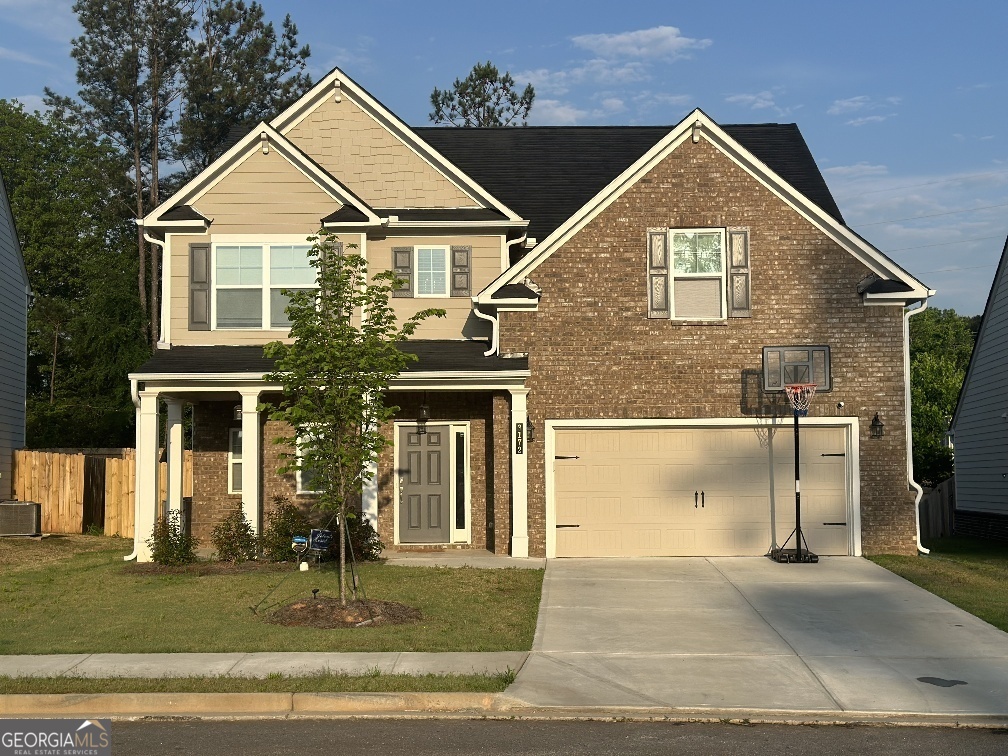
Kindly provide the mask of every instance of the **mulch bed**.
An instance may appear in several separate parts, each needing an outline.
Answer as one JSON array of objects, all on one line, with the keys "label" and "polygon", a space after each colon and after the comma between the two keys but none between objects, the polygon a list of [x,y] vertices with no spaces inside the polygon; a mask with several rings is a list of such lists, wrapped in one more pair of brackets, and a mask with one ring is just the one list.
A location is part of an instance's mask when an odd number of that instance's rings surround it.
[{"label": "mulch bed", "polygon": [[364,600],[348,601],[346,608],[340,605],[339,598],[319,597],[302,599],[283,606],[269,616],[267,621],[285,626],[299,626],[326,629],[408,624],[419,621],[423,616],[418,609],[397,602],[378,600]]}]

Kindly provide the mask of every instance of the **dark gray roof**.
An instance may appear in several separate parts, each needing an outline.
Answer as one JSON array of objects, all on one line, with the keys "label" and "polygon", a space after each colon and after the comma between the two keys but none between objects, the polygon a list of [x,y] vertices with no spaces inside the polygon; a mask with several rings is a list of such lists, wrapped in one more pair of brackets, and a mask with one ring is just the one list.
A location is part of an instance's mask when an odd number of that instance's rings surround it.
[{"label": "dark gray roof", "polygon": [[161,216],[161,220],[166,221],[191,221],[195,220],[208,222],[207,218],[188,205],[178,205],[166,211]]},{"label": "dark gray roof", "polygon": [[[547,127],[491,128],[419,127],[413,129],[420,137],[507,206],[530,221],[527,235],[541,241],[672,130],[672,126],[619,127]],[[792,186],[842,224],[840,212],[796,124],[757,124],[753,125],[724,125],[723,129]]]},{"label": "dark gray roof", "polygon": [[508,284],[503,286],[492,294],[491,299],[522,299],[535,300],[539,299],[539,295],[533,290],[524,284],[518,283],[516,284]]},{"label": "dark gray roof", "polygon": [[858,286],[859,293],[881,294],[888,293],[898,293],[912,291],[912,287],[901,281],[881,279],[877,279],[865,286]]},{"label": "dark gray roof", "polygon": [[321,219],[321,223],[365,223],[369,218],[361,211],[349,205],[344,205],[341,209]]},{"label": "dark gray roof", "polygon": [[375,209],[376,213],[383,217],[394,215],[398,216],[400,222],[421,221],[497,221],[505,219],[504,215],[495,209],[485,208],[462,208],[438,209],[409,208],[407,209]]},{"label": "dark gray roof", "polygon": [[[134,373],[140,376],[154,374],[206,374],[243,373],[264,374],[273,370],[274,360],[264,357],[262,346],[177,346],[166,350],[159,350]],[[411,340],[400,345],[403,351],[417,355],[418,360],[407,365],[404,373],[425,372],[449,372],[470,371],[487,373],[528,369],[528,358],[483,357],[488,345],[480,341],[430,340]]]}]

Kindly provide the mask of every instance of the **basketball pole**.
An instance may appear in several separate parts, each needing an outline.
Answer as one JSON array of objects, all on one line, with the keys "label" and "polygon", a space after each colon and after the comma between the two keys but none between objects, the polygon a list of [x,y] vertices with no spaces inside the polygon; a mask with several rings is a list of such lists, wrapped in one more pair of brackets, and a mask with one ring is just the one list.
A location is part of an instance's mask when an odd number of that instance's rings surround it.
[{"label": "basketball pole", "polygon": [[802,545],[801,516],[800,491],[800,474],[799,425],[799,412],[796,407],[793,412],[794,416],[794,448],[795,470],[795,507],[796,529],[795,528],[797,561],[802,562]]}]

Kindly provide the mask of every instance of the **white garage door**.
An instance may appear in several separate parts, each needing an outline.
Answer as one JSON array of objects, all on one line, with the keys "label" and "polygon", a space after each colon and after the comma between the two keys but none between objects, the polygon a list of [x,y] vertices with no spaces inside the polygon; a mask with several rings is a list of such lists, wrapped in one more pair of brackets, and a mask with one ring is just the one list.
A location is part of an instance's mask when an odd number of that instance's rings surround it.
[{"label": "white garage door", "polygon": [[[597,556],[762,555],[771,548],[771,516],[776,520],[777,545],[781,545],[794,528],[794,448],[791,427],[778,428],[771,445],[752,428],[557,429],[555,437],[554,490],[557,557]],[[841,428],[806,427],[801,429],[802,526],[809,549],[821,555],[848,555],[845,431]],[[775,493],[771,498],[771,464]]]}]

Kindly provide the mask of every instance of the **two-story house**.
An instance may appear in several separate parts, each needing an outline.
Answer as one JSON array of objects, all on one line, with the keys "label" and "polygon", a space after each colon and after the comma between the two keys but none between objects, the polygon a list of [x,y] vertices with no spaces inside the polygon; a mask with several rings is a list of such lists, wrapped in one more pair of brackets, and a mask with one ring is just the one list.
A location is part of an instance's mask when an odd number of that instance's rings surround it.
[{"label": "two-story house", "polygon": [[[447,318],[427,321],[406,348],[419,357],[390,387],[392,402],[401,408],[360,506],[390,548],[483,548],[516,556],[585,556],[762,554],[785,540],[794,524],[794,456],[784,384],[816,382],[820,391],[803,425],[801,479],[806,539],[820,555],[915,550],[916,537],[912,472],[908,467],[906,307],[934,293],[847,227],[795,125],[720,126],[698,109],[675,127],[465,129],[410,128],[357,84],[335,69],[286,112],[256,127],[209,168],[144,220],[146,235],[164,248],[163,335],[156,356],[131,375],[138,411],[136,559],[150,558],[143,541],[157,517],[159,402],[167,406],[168,508],[181,504],[182,406],[193,404],[193,532],[202,538],[230,508],[241,505],[257,529],[276,494],[309,504],[312,495],[298,475],[277,475],[276,428],[257,408],[277,395],[261,345],[286,335],[283,289],[313,286],[305,237],[322,225],[357,247],[375,271],[393,269],[406,283],[392,300],[401,316],[432,305],[447,310]],[[416,432],[421,404],[430,411],[426,434]],[[886,435],[872,439],[869,426],[877,413]]]}]

